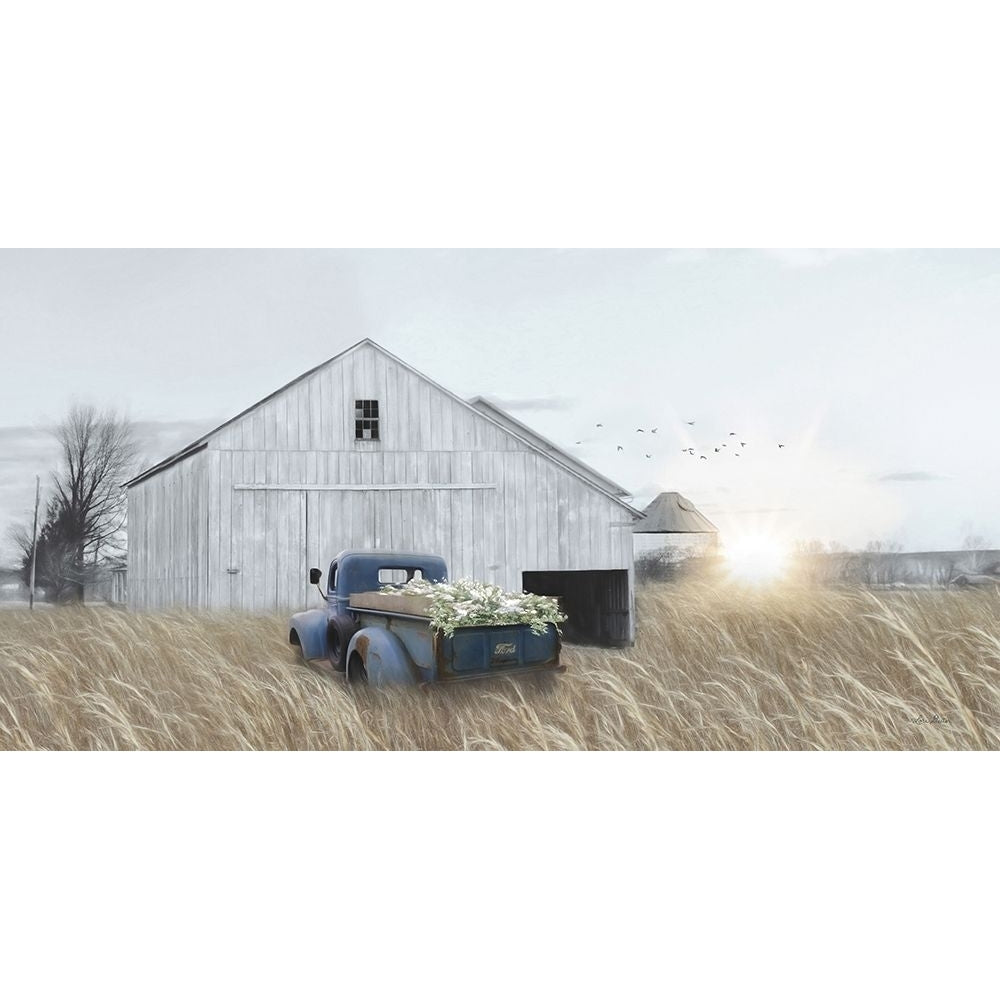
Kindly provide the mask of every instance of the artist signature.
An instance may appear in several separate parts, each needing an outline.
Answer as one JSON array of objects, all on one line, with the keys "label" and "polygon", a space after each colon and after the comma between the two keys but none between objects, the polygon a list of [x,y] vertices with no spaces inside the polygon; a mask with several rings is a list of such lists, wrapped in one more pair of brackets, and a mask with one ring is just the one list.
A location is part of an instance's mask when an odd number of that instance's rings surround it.
[{"label": "artist signature", "polygon": [[909,721],[914,724],[924,724],[947,725],[948,723],[946,719],[936,713],[929,716],[920,716],[912,717]]}]

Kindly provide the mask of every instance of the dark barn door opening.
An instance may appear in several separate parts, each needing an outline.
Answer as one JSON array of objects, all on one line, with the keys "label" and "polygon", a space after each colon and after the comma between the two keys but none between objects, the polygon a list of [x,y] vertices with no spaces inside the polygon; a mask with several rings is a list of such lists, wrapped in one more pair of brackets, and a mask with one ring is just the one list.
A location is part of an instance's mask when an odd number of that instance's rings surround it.
[{"label": "dark barn door opening", "polygon": [[568,620],[561,625],[564,641],[572,643],[607,646],[629,646],[630,622],[630,606],[627,570],[594,571],[562,571],[524,572],[521,577],[524,591],[541,595],[558,597],[563,611],[568,615]]}]

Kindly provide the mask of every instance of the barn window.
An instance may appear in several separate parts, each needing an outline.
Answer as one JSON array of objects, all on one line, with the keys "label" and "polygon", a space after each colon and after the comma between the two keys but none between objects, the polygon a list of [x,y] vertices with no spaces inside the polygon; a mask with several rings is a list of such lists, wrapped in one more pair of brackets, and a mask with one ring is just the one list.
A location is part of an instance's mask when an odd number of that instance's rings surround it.
[{"label": "barn window", "polygon": [[355,400],[355,440],[379,440],[379,405],[377,400]]}]

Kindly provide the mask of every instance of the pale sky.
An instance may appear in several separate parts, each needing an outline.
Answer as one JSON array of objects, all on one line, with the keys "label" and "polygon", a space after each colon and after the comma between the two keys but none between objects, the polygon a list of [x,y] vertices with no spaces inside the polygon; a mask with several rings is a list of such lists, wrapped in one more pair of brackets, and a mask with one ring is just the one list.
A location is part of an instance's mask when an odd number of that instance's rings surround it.
[{"label": "pale sky", "polygon": [[[31,507],[36,471],[47,477],[53,450],[45,430],[75,399],[119,407],[138,422],[150,464],[363,337],[370,337],[459,396],[490,395],[523,421],[632,491],[640,509],[659,489],[679,490],[729,534],[765,529],[791,540],[816,538],[860,547],[873,538],[898,541],[908,550],[960,547],[966,535],[979,534],[1000,547],[1000,472],[994,443],[1000,332],[1000,251],[319,251],[0,251],[0,531]],[[738,459],[730,454],[737,439],[747,441]],[[692,445],[707,461],[680,453]]]}]

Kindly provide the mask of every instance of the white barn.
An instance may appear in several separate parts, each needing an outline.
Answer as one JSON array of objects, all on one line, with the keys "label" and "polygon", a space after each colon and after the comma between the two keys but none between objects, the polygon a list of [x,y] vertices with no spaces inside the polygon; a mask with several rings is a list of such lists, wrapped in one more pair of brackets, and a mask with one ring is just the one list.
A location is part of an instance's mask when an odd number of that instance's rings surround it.
[{"label": "white barn", "polygon": [[451,579],[467,577],[560,597],[571,618],[564,629],[567,639],[618,645],[635,641],[632,526],[639,513],[624,501],[625,491],[484,399],[462,400],[367,338],[306,373],[128,483],[128,603],[134,609],[189,607],[253,612],[304,608],[321,600],[307,578],[310,566],[325,567],[342,548],[375,548],[433,552],[446,558]]}]

